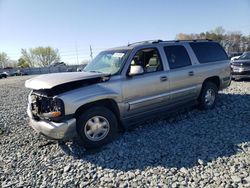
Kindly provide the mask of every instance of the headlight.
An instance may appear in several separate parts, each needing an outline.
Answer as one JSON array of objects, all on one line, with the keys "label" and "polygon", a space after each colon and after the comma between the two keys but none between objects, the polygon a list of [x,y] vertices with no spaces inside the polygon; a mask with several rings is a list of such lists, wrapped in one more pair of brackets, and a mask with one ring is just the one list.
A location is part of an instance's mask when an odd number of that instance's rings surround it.
[{"label": "headlight", "polygon": [[[58,98],[54,98],[49,100],[49,103],[45,102],[46,103],[45,108],[43,111],[42,116],[48,118],[53,118],[58,117],[64,115],[64,104],[62,100]],[[47,105],[47,109],[46,107]]]},{"label": "headlight", "polygon": [[43,113],[42,115],[43,117],[48,118],[53,118],[61,116],[61,112],[59,111],[51,111],[53,112]]},{"label": "headlight", "polygon": [[238,67],[232,66],[234,72],[240,72],[244,71],[244,69],[240,67]]},{"label": "headlight", "polygon": [[38,117],[47,119],[60,117],[63,116],[64,116],[64,104],[62,100],[58,98],[54,97],[54,98],[43,96],[34,94],[31,94],[30,98],[29,96],[29,102],[31,103],[31,107],[33,115]]},{"label": "headlight", "polygon": [[45,101],[41,103],[45,103],[40,107],[42,107],[41,116],[45,118],[56,118],[64,115],[64,104],[62,100],[58,98],[53,98],[51,99],[50,97],[49,101],[47,100],[43,100]]}]

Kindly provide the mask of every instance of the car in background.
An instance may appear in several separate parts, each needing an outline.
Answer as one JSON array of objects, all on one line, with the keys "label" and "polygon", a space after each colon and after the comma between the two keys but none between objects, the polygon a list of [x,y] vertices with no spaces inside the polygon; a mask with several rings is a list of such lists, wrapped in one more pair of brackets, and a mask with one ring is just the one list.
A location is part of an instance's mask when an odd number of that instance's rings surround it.
[{"label": "car in background", "polygon": [[25,71],[21,70],[17,70],[10,72],[10,74],[8,75],[13,76],[20,76],[27,75],[29,74]]},{"label": "car in background", "polygon": [[67,65],[63,62],[56,62],[52,64],[51,63],[50,67],[65,67]]},{"label": "car in background", "polygon": [[240,56],[235,56],[230,59],[231,61],[236,60],[241,56],[239,55]]},{"label": "car in background", "polygon": [[234,60],[238,59],[243,53],[241,52],[232,52],[229,54],[229,58],[231,61]]},{"label": "car in background", "polygon": [[0,75],[0,79],[2,78],[6,78],[10,75],[6,72],[1,72]]},{"label": "car in background", "polygon": [[77,72],[82,72],[84,68],[85,68],[87,64],[84,64],[78,67],[77,68]]},{"label": "car in background", "polygon": [[245,78],[250,78],[250,50],[249,52],[245,52],[238,58],[231,61],[232,78],[236,80],[239,80]]}]

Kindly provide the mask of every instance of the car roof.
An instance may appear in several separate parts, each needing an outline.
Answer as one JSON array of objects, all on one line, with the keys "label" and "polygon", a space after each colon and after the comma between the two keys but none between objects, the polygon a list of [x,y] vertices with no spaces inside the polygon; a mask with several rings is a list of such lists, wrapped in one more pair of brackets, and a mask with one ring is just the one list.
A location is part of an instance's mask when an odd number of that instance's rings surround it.
[{"label": "car roof", "polygon": [[129,44],[127,46],[123,46],[112,48],[105,50],[106,51],[112,51],[127,50],[131,50],[135,48],[135,47],[142,46],[146,46],[144,47],[160,44],[165,44],[174,43],[172,44],[180,43],[184,43],[201,42],[215,42],[215,41],[208,39],[198,39],[194,40],[170,40],[166,41],[160,40],[153,40],[141,41]]},{"label": "car roof", "polygon": [[250,53],[250,51],[245,51],[247,52],[243,52],[243,54],[247,54]]}]

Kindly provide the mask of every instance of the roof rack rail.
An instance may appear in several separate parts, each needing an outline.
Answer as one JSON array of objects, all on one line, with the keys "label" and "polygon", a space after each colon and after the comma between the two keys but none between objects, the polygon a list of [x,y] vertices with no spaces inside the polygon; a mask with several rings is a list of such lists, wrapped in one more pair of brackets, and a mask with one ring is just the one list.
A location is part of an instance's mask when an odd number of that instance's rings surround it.
[{"label": "roof rack rail", "polygon": [[160,39],[156,40],[151,40],[141,41],[127,44],[129,45],[127,46],[130,46],[138,44],[152,44],[162,42],[162,40],[158,40]]},{"label": "roof rack rail", "polygon": [[199,41],[214,41],[211,39],[206,39],[208,38],[204,39],[195,39],[193,40],[194,42]]},{"label": "roof rack rail", "polygon": [[190,40],[175,40],[163,41],[160,42],[191,42],[204,41],[214,41],[211,39],[192,39]]},{"label": "roof rack rail", "polygon": [[190,42],[205,41],[214,41],[211,39],[199,39],[183,40],[168,40],[164,41],[159,39],[157,40],[151,40],[141,41],[129,44],[127,45],[130,46],[140,44],[154,44],[164,42],[177,42],[175,43],[180,42]]}]

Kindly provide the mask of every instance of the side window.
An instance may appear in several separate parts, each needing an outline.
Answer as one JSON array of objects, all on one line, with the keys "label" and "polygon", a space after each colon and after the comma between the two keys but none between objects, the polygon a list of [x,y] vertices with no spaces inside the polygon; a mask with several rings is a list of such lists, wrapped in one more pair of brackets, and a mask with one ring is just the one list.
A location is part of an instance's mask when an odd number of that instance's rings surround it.
[{"label": "side window", "polygon": [[183,67],[191,65],[191,61],[189,56],[184,46],[178,45],[174,45],[172,46],[168,46],[164,47],[164,50],[167,57],[169,63],[170,69],[174,69]]},{"label": "side window", "polygon": [[163,70],[162,62],[158,51],[159,50],[152,48],[148,49],[143,49],[138,51],[133,58],[131,62],[131,67],[134,66],[139,65],[143,67],[144,73],[147,73],[159,71]]},{"label": "side window", "polygon": [[228,58],[226,53],[220,44],[219,44],[215,42],[192,42],[194,43],[190,43],[190,45],[194,52],[196,56],[200,63],[207,63],[216,61],[227,60]]}]

